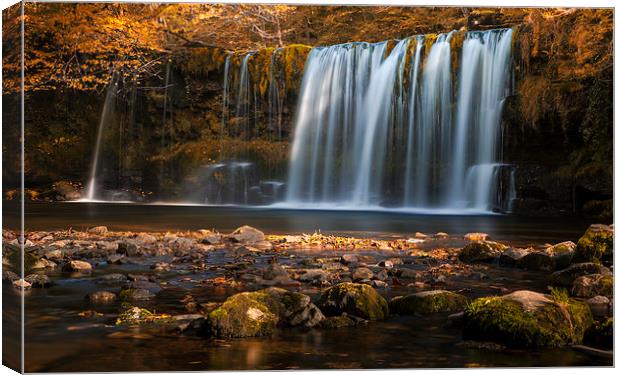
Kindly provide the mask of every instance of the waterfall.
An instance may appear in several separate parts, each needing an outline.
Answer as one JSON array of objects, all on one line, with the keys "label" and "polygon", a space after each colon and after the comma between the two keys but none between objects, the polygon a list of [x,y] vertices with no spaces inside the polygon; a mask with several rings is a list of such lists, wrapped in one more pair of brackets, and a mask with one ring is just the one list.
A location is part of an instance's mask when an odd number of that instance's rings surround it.
[{"label": "waterfall", "polygon": [[282,133],[282,102],[280,96],[279,82],[277,74],[277,55],[280,51],[276,48],[272,54],[270,61],[269,74],[268,99],[268,125],[273,130],[277,130],[277,138],[280,142]]},{"label": "waterfall", "polygon": [[[451,176],[448,202],[462,207],[467,203],[477,209],[486,209],[491,201],[494,182],[490,167],[499,161],[498,157],[501,131],[500,132],[501,113],[504,99],[507,95],[509,72],[509,59],[511,44],[511,29],[504,32],[468,32],[463,44],[456,126],[456,138],[454,144],[454,155],[451,165]],[[460,188],[465,184],[466,174],[472,174],[474,189],[469,190]],[[486,168],[475,168],[475,166],[489,166]]]},{"label": "waterfall", "polygon": [[418,80],[422,48],[424,45],[424,36],[419,36],[416,40],[416,46],[413,64],[411,67],[411,83],[409,93],[409,103],[407,137],[406,149],[405,166],[403,201],[405,206],[411,206],[414,201],[413,186],[414,182],[413,178],[414,168],[414,143],[417,139],[416,130],[416,113],[418,97]]},{"label": "waterfall", "polygon": [[222,116],[220,134],[220,155],[223,151],[223,140],[229,115],[229,83],[230,79],[229,75],[231,54],[227,54],[225,61],[223,77],[223,82],[222,105]]},{"label": "waterfall", "polygon": [[249,122],[251,94],[250,78],[248,66],[248,61],[253,53],[247,53],[243,58],[240,68],[239,77],[239,82],[237,96],[236,116],[241,118],[244,140],[249,140]]},{"label": "waterfall", "polygon": [[438,35],[432,44],[426,43],[428,37],[418,36],[401,40],[390,50],[387,42],[373,44],[355,43],[313,48],[308,57],[299,96],[289,168],[287,202],[294,205],[323,204],[353,207],[402,207],[414,209],[443,209],[487,211],[497,206],[495,194],[499,177],[494,166],[500,163],[499,152],[502,108],[509,86],[512,30],[508,29],[465,32],[457,66],[453,66],[452,39],[456,32]]},{"label": "waterfall", "polygon": [[[287,200],[294,202],[338,202],[349,199],[358,179],[365,179],[359,175],[357,165],[366,140],[364,128],[366,114],[360,111],[368,100],[365,95],[372,77],[377,73],[386,52],[387,42],[377,44],[353,43],[313,49],[308,56],[300,92],[294,139],[292,146],[288,183]],[[391,94],[385,99],[390,101]],[[375,86],[380,84],[377,78]]]},{"label": "waterfall", "polygon": [[98,182],[100,161],[100,153],[103,141],[104,129],[109,119],[109,115],[113,106],[119,78],[117,74],[113,72],[111,80],[106,91],[106,93],[98,127],[96,141],[92,159],[90,174],[86,191],[86,200],[90,200],[90,201],[99,199],[99,187],[100,182]]}]

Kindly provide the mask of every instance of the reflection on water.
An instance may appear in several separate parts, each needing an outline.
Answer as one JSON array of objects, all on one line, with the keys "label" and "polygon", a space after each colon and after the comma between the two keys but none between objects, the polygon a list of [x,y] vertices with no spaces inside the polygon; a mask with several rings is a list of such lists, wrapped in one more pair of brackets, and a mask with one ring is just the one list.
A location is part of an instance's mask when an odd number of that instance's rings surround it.
[{"label": "reflection on water", "polygon": [[[114,323],[120,308],[118,303],[107,305],[92,305],[83,298],[86,294],[99,290],[118,291],[118,287],[97,283],[98,277],[110,273],[150,273],[149,266],[157,259],[141,265],[113,265],[95,268],[93,275],[68,279],[60,273],[51,273],[56,285],[47,289],[31,289],[26,296],[26,371],[56,371],[207,370],[375,368],[432,368],[486,366],[552,366],[611,365],[603,360],[590,357],[567,348],[523,351],[495,351],[469,348],[461,345],[461,330],[448,324],[445,314],[423,317],[392,317],[386,321],[335,330],[319,330],[283,329],[273,337],[232,340],[208,340],[177,335],[172,328],[118,328]],[[185,294],[191,294],[199,301],[222,301],[236,290],[202,285],[190,280],[211,277],[207,274],[180,274],[172,272],[160,276],[167,286],[154,300],[137,304],[152,310],[172,314],[186,314],[180,301]],[[491,281],[460,279],[454,288],[471,291],[466,294],[471,298],[491,294],[500,287],[545,291],[545,274],[496,267],[487,271]],[[103,315],[93,318],[80,317],[79,312],[94,309]],[[7,295],[17,293],[5,283],[3,292]],[[406,292],[393,288],[386,297]],[[269,259],[257,259],[259,266],[265,266]],[[212,260],[219,264],[222,260],[216,257]],[[305,292],[317,299],[316,294]]]},{"label": "reflection on water", "polygon": [[[576,241],[589,225],[584,221],[570,217],[526,218],[504,215],[473,215],[469,216],[431,215],[391,212],[292,210],[265,208],[184,206],[102,203],[27,203],[26,208],[27,230],[45,230],[73,228],[80,229],[97,225],[105,225],[112,229],[155,231],[213,228],[222,232],[229,232],[242,225],[254,226],[268,233],[292,233],[320,231],[327,233],[345,233],[363,236],[382,234],[412,234],[416,232],[434,233],[440,231],[452,234],[462,234],[470,232],[486,232],[497,240],[544,242]],[[4,209],[8,215],[18,211],[18,205],[11,201],[4,201]],[[10,223],[11,217],[7,215],[4,220]]]}]

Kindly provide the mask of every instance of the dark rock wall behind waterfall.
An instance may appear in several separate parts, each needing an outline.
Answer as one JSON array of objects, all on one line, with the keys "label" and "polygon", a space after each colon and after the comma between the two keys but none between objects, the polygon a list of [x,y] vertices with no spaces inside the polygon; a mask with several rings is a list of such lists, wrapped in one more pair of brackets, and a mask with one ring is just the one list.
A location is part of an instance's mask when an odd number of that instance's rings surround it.
[{"label": "dark rock wall behind waterfall", "polygon": [[[160,76],[137,81],[127,78],[121,85],[116,101],[117,105],[106,126],[107,132],[104,149],[104,185],[109,188],[137,191],[148,199],[155,197],[179,198],[195,187],[196,173],[199,166],[225,158],[256,160],[258,171],[267,178],[283,179],[286,171],[289,142],[292,133],[297,91],[308,47],[294,45],[281,63],[286,84],[280,89],[283,100],[281,133],[266,124],[269,110],[265,88],[272,49],[257,52],[252,75],[263,77],[255,83],[259,96],[258,111],[249,113],[254,131],[245,142],[240,139],[234,109],[227,122],[225,135],[221,134],[223,66],[227,51],[207,48],[189,48],[161,63]],[[476,15],[477,28],[514,26],[514,92],[506,101],[503,117],[503,161],[516,165],[517,198],[515,212],[529,214],[570,214],[609,217],[611,213],[612,183],[612,149],[613,117],[611,67],[597,65],[604,54],[612,53],[605,48],[612,35],[597,35],[594,41],[586,39],[584,48],[599,49],[594,57],[578,55],[569,29],[551,41],[544,20],[515,25],[495,17]],[[39,199],[44,199],[53,182],[61,180],[77,181],[86,184],[104,93],[60,90],[29,92],[26,97],[26,137],[27,185],[41,193]],[[4,165],[11,166],[18,156],[7,142],[8,128],[5,132]],[[15,170],[4,168],[5,191],[16,187]],[[3,96],[5,115],[10,116],[15,110],[16,97]],[[592,20],[579,17],[561,26],[576,28]],[[236,71],[242,54],[236,54],[231,70]],[[167,87],[164,82],[167,63],[170,67]],[[236,90],[237,78],[233,76],[230,90]],[[567,47],[558,47],[556,42],[565,40]]]}]

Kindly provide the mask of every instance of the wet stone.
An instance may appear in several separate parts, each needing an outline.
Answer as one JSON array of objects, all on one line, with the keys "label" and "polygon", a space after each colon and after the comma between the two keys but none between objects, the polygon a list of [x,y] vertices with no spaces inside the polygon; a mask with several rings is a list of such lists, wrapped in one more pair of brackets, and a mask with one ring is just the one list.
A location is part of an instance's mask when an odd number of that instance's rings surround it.
[{"label": "wet stone", "polygon": [[263,274],[263,278],[267,280],[273,280],[277,278],[278,277],[287,277],[288,279],[288,273],[285,268],[278,264],[271,264],[264,270]]},{"label": "wet stone", "polygon": [[87,297],[88,301],[92,303],[110,303],[115,301],[117,297],[114,293],[107,291],[98,291],[87,295]]},{"label": "wet stone", "polygon": [[98,226],[88,229],[88,233],[90,233],[100,235],[106,234],[108,232],[108,228],[105,226]]},{"label": "wet stone", "polygon": [[63,271],[68,272],[80,272],[87,273],[92,271],[92,267],[90,263],[84,261],[76,260],[72,260],[64,265],[63,267]]},{"label": "wet stone", "polygon": [[370,280],[374,275],[374,274],[370,269],[365,267],[361,267],[354,270],[352,276],[354,280]]},{"label": "wet stone", "polygon": [[26,275],[25,280],[29,283],[30,283],[33,288],[46,288],[52,286],[53,284],[52,280],[46,275],[40,274],[31,274],[27,276]]},{"label": "wet stone", "polygon": [[125,255],[129,257],[137,257],[142,255],[142,253],[138,248],[138,246],[132,243],[128,242],[120,242],[118,245],[117,253]]},{"label": "wet stone", "polygon": [[596,296],[591,298],[586,301],[587,305],[589,306],[593,316],[596,318],[603,318],[611,315],[610,302],[609,298],[602,296]]},{"label": "wet stone", "polygon": [[326,271],[319,269],[310,269],[305,271],[299,278],[300,281],[305,282],[312,282],[316,281],[321,282],[327,281],[329,279],[329,275]]}]

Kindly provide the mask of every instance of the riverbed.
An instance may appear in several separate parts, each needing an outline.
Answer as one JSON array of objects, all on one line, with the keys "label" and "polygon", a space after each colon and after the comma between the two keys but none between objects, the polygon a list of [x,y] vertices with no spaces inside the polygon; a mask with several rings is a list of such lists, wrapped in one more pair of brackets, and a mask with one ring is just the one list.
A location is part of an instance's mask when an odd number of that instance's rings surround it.
[{"label": "riverbed", "polygon": [[[119,302],[95,305],[84,298],[87,294],[102,290],[118,292],[119,287],[101,282],[103,275],[117,274],[153,277],[163,288],[153,299],[134,303],[155,312],[173,315],[188,314],[181,300],[189,294],[199,303],[222,302],[229,296],[242,291],[259,289],[266,286],[243,275],[258,275],[271,263],[282,264],[293,276],[310,262],[336,262],[349,251],[289,248],[283,251],[269,251],[241,255],[225,249],[212,250],[202,270],[189,263],[175,265],[175,255],[133,257],[121,265],[95,259],[92,273],[84,275],[61,272],[59,268],[45,272],[55,284],[51,287],[26,290],[26,372],[89,371],[295,369],[334,369],[581,366],[612,365],[612,360],[584,354],[570,348],[523,350],[473,346],[463,341],[460,328],[450,323],[445,313],[422,316],[393,316],[385,320],[332,330],[291,328],[280,329],[270,337],[235,339],[206,339],[155,327],[130,328],[116,325],[115,321],[121,307]],[[537,246],[569,240],[576,241],[587,227],[585,222],[564,218],[521,218],[501,215],[448,216],[374,212],[303,211],[262,208],[214,207],[92,203],[36,203],[26,205],[26,231],[84,230],[97,225],[106,225],[110,231],[155,232],[165,241],[164,232],[214,229],[225,234],[242,225],[251,225],[269,234],[327,233],[389,240],[413,237],[416,231],[430,236],[421,255],[411,256],[409,250],[362,249],[354,251],[370,265],[394,257],[410,260],[399,267],[426,275],[422,287],[404,279],[379,292],[387,298],[427,288],[458,291],[470,298],[499,294],[520,289],[547,292],[547,272],[526,271],[492,264],[455,269],[448,256],[433,256],[432,249],[462,247],[462,235],[471,232],[485,232],[494,240],[521,246]],[[315,301],[322,291],[320,286],[297,281],[285,287],[308,295]],[[4,225],[12,223],[9,216],[17,211],[13,202],[5,203]],[[19,291],[4,281],[4,296],[18,296]],[[154,270],[155,265],[161,262],[174,265],[170,269]],[[447,281],[435,276],[447,265]],[[97,311],[95,316],[84,316],[87,311]],[[436,232],[448,233],[431,240]],[[227,278],[225,283],[213,282],[218,278]]]}]

